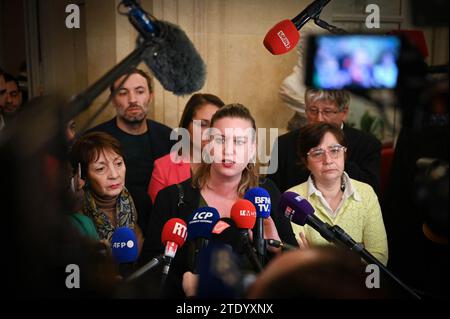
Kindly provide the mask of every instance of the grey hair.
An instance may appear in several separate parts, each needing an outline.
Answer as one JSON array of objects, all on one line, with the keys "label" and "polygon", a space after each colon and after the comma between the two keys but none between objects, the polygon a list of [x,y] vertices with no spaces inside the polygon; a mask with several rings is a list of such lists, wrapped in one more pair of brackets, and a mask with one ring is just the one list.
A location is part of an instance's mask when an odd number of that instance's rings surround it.
[{"label": "grey hair", "polygon": [[339,111],[342,111],[349,106],[350,100],[350,95],[348,91],[342,90],[323,90],[308,88],[305,92],[305,104],[308,105],[313,102],[322,100],[335,102],[337,106]]}]

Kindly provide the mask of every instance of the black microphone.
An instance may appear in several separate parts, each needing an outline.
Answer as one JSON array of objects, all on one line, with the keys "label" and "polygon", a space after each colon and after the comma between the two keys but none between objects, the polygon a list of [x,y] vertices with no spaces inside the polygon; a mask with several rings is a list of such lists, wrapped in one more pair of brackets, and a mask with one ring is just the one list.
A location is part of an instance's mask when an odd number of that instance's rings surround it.
[{"label": "black microphone", "polygon": [[177,26],[168,22],[158,20],[151,16],[141,8],[137,1],[131,0],[123,0],[122,3],[128,10],[128,16],[131,23],[137,30],[141,34],[142,38],[139,44],[149,46],[150,50],[148,50],[141,56],[154,75],[166,90],[173,92],[176,95],[186,95],[200,90],[205,83],[206,67],[201,57],[185,33]]},{"label": "black microphone", "polygon": [[305,8],[303,11],[291,20],[294,25],[295,25],[297,30],[300,30],[304,24],[306,24],[311,18],[313,19],[317,18],[320,14],[324,6],[328,4],[331,0],[316,0]]},{"label": "black microphone", "polygon": [[270,195],[266,189],[259,187],[255,187],[250,189],[245,193],[244,198],[248,200],[255,206],[256,210],[256,224],[254,228],[254,233],[253,240],[254,246],[259,257],[261,265],[264,265],[266,261],[265,259],[267,250],[266,243],[264,239],[264,220],[270,216],[271,208],[271,200]]}]

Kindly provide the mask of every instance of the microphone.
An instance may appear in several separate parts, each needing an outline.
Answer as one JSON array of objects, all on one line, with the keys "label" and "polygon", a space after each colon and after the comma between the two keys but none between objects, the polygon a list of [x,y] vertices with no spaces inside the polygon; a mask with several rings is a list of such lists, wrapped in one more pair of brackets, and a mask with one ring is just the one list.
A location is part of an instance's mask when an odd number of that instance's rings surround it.
[{"label": "microphone", "polygon": [[244,277],[239,266],[239,262],[238,258],[231,247],[223,243],[219,243],[211,241],[209,245],[200,252],[199,273],[199,280],[197,294],[197,298],[213,298],[230,299],[241,298],[244,293]]},{"label": "microphone", "polygon": [[267,244],[273,247],[277,248],[281,248],[286,251],[298,250],[299,248],[289,244],[273,239],[269,239],[265,241],[267,242]]},{"label": "microphone", "polygon": [[331,227],[329,224],[325,223],[318,218],[314,214],[314,209],[308,201],[298,194],[294,192],[287,191],[281,195],[280,204],[280,209],[282,213],[294,223],[303,226],[307,224],[319,232],[321,236],[330,242],[336,243],[336,238],[334,234],[330,229]]},{"label": "microphone", "polygon": [[271,206],[271,201],[270,196],[267,190],[263,188],[259,187],[255,187],[248,190],[244,195],[244,199],[248,200],[255,206],[256,210],[256,224],[254,230],[253,243],[260,261],[262,265],[265,263],[266,249],[267,248],[266,243],[264,239],[264,220],[270,216]]},{"label": "microphone", "polygon": [[127,283],[128,283],[140,277],[148,271],[159,265],[163,260],[164,259],[164,255],[161,255],[152,259],[146,264],[129,276],[125,281]]},{"label": "microphone", "polygon": [[299,14],[291,20],[286,19],[278,23],[268,31],[264,39],[263,43],[268,51],[275,55],[283,54],[288,52],[296,46],[300,38],[298,31],[312,18],[314,19],[318,18],[324,6],[328,4],[331,0],[316,0],[309,5]]},{"label": "microphone", "polygon": [[212,230],[212,234],[210,240],[210,244],[214,245],[219,244],[225,244],[231,247],[235,253],[241,256],[245,255],[249,260],[252,264],[253,267],[259,271],[261,271],[262,267],[257,257],[255,252],[251,246],[248,240],[248,231],[246,236],[242,234],[242,230],[238,228],[234,220],[230,218],[221,218],[216,224]]},{"label": "microphone", "polygon": [[257,257],[253,249],[250,244],[249,237],[249,229],[253,229],[256,222],[256,209],[254,205],[248,200],[244,199],[240,199],[234,203],[231,209],[230,214],[231,219],[233,220],[239,230],[240,236],[244,246],[244,248],[249,255],[250,260],[258,271],[262,271],[262,266]]},{"label": "microphone", "polygon": [[208,244],[208,239],[210,238],[213,228],[219,219],[220,215],[216,209],[212,207],[200,207],[189,217],[187,229],[188,233],[188,239],[191,243],[192,252],[191,253],[192,258],[190,258],[190,268],[194,274],[198,274],[198,256],[201,249],[205,248]]},{"label": "microphone", "polygon": [[128,10],[128,14],[129,20],[143,38],[139,42],[152,50],[147,50],[143,55],[143,59],[154,75],[165,89],[172,92],[176,95],[187,95],[200,90],[205,83],[206,67],[198,52],[185,33],[177,26],[168,22],[158,20],[151,16],[141,8],[137,1],[131,0],[123,0],[122,3]]},{"label": "microphone", "polygon": [[120,264],[131,263],[136,261],[138,257],[138,250],[137,239],[135,234],[133,230],[127,227],[118,227],[115,231],[112,236],[111,242],[112,248],[112,255],[115,260]]},{"label": "microphone", "polygon": [[167,221],[163,227],[161,236],[161,240],[164,246],[165,244],[164,261],[164,265],[162,273],[161,286],[161,292],[162,292],[165,282],[167,276],[169,271],[172,260],[174,258],[177,251],[178,247],[182,247],[186,239],[187,235],[187,226],[183,219],[177,218],[172,218]]}]

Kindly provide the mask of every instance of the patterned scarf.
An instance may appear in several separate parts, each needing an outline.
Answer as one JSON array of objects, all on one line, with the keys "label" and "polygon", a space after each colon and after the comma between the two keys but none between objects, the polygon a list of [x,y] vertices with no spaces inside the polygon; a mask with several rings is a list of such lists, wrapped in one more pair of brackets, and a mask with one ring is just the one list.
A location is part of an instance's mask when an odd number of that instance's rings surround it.
[{"label": "patterned scarf", "polygon": [[[93,220],[97,230],[100,239],[106,239],[110,242],[115,229],[108,217],[104,212],[98,209],[95,201],[89,189],[85,189],[82,212]],[[131,196],[125,187],[116,200],[116,209],[117,227],[128,227],[134,230],[137,220],[137,213]]]}]

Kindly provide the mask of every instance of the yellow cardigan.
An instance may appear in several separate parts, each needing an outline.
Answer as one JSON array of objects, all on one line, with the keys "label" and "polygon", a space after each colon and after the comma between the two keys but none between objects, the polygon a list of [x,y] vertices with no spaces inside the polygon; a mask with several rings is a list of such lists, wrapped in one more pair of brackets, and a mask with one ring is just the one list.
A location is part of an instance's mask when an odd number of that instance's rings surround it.
[{"label": "yellow cardigan", "polygon": [[[354,194],[347,198],[333,219],[324,208],[318,195],[313,192],[309,197],[308,182],[293,187],[288,190],[297,193],[308,200],[315,209],[315,216],[327,223],[331,225],[338,225],[358,243],[363,243],[364,247],[368,251],[382,263],[386,266],[388,259],[388,250],[387,237],[382,217],[380,206],[376,195],[371,186],[367,184],[351,179],[349,179],[354,190],[358,193],[359,197]],[[310,245],[325,245],[330,243],[309,225],[301,226],[291,223],[295,234],[298,238],[300,232],[304,233]]]}]

